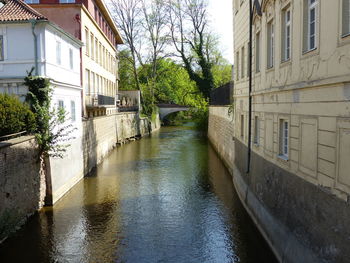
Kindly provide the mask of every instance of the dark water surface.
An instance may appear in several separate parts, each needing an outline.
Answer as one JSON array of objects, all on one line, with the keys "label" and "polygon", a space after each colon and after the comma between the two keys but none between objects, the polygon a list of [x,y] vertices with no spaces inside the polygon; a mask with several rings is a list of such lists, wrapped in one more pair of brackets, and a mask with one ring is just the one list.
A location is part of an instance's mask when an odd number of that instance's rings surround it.
[{"label": "dark water surface", "polygon": [[99,167],[94,175],[83,180],[52,208],[47,208],[31,218],[25,226],[13,237],[0,246],[0,262],[70,262],[93,263],[126,262],[134,263],[143,262],[223,263],[230,262],[275,262],[273,255],[244,210],[236,194],[229,174],[207,141],[199,137],[195,131],[188,127],[165,128],[148,138],[128,144],[113,151]]}]

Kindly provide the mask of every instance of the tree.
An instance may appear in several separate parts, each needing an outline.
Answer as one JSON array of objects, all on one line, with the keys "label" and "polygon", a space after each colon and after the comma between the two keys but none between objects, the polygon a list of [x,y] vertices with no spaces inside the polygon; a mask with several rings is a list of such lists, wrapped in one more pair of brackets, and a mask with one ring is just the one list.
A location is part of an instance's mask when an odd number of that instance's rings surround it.
[{"label": "tree", "polygon": [[130,52],[130,57],[127,57],[132,66],[132,70],[134,77],[136,88],[140,91],[139,78],[138,80],[137,68],[138,64],[143,64],[141,54],[139,50],[140,44],[142,42],[141,25],[142,19],[141,15],[142,11],[141,4],[141,0],[112,0],[111,3],[115,14],[114,19],[118,27],[121,31],[124,39],[127,45]]},{"label": "tree", "polygon": [[205,98],[209,98],[210,92],[214,87],[214,79],[212,71],[213,64],[211,60],[211,47],[215,38],[208,33],[208,29],[207,4],[205,0],[168,0],[169,8],[169,19],[171,35],[174,46],[178,55],[181,59],[187,72],[192,80],[195,81],[199,89]]}]

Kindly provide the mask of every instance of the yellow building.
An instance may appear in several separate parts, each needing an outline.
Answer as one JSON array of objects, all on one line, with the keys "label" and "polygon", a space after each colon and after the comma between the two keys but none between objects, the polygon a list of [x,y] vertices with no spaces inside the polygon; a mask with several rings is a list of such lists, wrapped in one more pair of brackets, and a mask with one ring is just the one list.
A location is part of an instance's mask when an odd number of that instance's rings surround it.
[{"label": "yellow building", "polygon": [[118,90],[118,61],[117,44],[124,44],[121,36],[103,0],[71,0],[67,1],[59,0],[26,0],[31,6],[70,33],[79,39],[85,44],[81,50],[81,71],[82,79],[81,83],[84,89],[83,94],[84,115],[89,117],[116,113],[116,98]]},{"label": "yellow building", "polygon": [[[287,262],[321,262],[324,258],[332,262],[345,262],[349,257],[344,244],[349,244],[350,222],[350,41],[350,0],[260,0],[262,16],[258,15],[255,8],[253,19],[252,86],[252,102],[251,125],[249,130],[249,0],[233,0],[234,10],[234,50],[235,70],[234,74],[235,128],[235,163],[242,176],[246,176],[248,159],[248,134],[251,129],[251,158],[250,171],[245,180],[261,203],[290,235],[284,238],[294,238],[294,242],[301,244],[299,252],[306,247],[304,254],[313,255],[316,260],[304,261],[299,258]],[[265,233],[278,257],[283,258],[283,253],[291,253],[291,251],[282,251],[284,240],[265,225]],[[259,219],[261,226],[265,224],[264,219]]]}]

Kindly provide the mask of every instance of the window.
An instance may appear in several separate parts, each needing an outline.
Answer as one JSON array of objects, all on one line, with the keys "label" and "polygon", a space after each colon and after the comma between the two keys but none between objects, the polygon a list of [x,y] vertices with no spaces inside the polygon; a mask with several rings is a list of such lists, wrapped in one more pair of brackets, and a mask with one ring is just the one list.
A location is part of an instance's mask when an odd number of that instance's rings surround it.
[{"label": "window", "polygon": [[75,101],[71,101],[71,118],[72,122],[75,122],[76,120],[76,112],[75,105]]},{"label": "window", "polygon": [[39,3],[39,0],[25,0],[25,3],[30,4],[35,4]]},{"label": "window", "polygon": [[242,139],[243,137],[244,139],[244,116],[242,113],[241,118],[241,135],[240,133]]},{"label": "window", "polygon": [[97,63],[99,59],[99,55],[98,52],[99,54],[99,49],[98,42],[97,38],[95,38],[95,60]]},{"label": "window", "polygon": [[3,61],[4,59],[4,40],[3,35],[0,35],[0,61]]},{"label": "window", "polygon": [[290,60],[291,52],[291,13],[290,8],[286,9],[285,9],[282,14],[282,62]]},{"label": "window", "polygon": [[95,73],[91,72],[91,84],[90,85],[91,89],[91,93],[95,93]]},{"label": "window", "polygon": [[91,59],[94,59],[94,36],[92,33],[90,36],[90,37],[91,53],[90,51]]},{"label": "window", "polygon": [[75,3],[75,0],[59,0],[59,3]]},{"label": "window", "polygon": [[260,72],[260,32],[256,34],[256,38],[255,55],[256,69],[256,73]]},{"label": "window", "polygon": [[74,65],[73,56],[73,49],[70,48],[69,51],[69,59],[70,69],[73,69]]},{"label": "window", "polygon": [[245,53],[244,47],[242,47],[241,56],[241,78],[244,78],[244,67]]},{"label": "window", "polygon": [[317,6],[318,0],[304,0],[304,8],[303,35],[303,51],[306,52],[313,50],[317,48]]},{"label": "window", "polygon": [[343,0],[342,3],[342,36],[346,36],[350,34],[350,0]]},{"label": "window", "polygon": [[280,119],[279,136],[279,155],[283,157],[288,158],[289,146],[289,126],[288,121],[284,119]]},{"label": "window", "polygon": [[58,110],[64,110],[64,101],[62,100],[58,100]]},{"label": "window", "polygon": [[259,136],[260,136],[259,134],[260,124],[258,116],[255,116],[254,121],[254,144],[259,145]]},{"label": "window", "polygon": [[90,71],[86,69],[85,72],[85,90],[86,94],[89,94],[90,92]]},{"label": "window", "polygon": [[89,31],[86,27],[85,30],[85,38],[86,44],[85,42],[86,48],[85,46],[86,50],[86,55],[89,56],[90,54],[90,44]]},{"label": "window", "polygon": [[272,21],[268,23],[267,30],[267,68],[272,68],[274,65],[274,26],[273,21]]},{"label": "window", "polygon": [[56,41],[56,63],[59,65],[61,65],[61,43],[58,41]]}]

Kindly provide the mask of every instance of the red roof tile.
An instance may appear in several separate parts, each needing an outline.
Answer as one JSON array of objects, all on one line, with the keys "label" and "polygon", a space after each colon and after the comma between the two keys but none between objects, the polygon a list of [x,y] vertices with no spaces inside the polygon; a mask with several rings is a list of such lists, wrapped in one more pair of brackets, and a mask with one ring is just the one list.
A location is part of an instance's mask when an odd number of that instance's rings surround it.
[{"label": "red roof tile", "polygon": [[38,20],[47,20],[47,18],[39,13],[24,2],[21,0],[4,0],[0,1],[0,6],[2,1],[5,5],[1,7],[0,8],[0,22],[17,21],[26,21],[31,19]]}]

